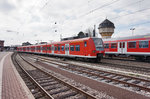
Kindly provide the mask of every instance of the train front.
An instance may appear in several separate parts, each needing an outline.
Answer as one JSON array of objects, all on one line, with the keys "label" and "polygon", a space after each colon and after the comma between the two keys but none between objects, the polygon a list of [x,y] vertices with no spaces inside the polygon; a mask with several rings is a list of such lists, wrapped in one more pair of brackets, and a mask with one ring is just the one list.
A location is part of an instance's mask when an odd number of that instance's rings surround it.
[{"label": "train front", "polygon": [[104,52],[105,54],[103,42],[101,38],[92,38],[94,42],[95,46],[95,50],[93,50],[93,53],[97,56],[96,61],[100,61],[101,59],[102,57],[103,59]]}]

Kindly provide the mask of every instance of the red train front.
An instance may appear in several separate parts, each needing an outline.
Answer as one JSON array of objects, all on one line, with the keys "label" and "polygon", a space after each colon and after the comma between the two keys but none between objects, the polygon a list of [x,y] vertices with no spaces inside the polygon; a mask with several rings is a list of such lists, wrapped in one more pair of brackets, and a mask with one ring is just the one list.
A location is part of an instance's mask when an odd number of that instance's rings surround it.
[{"label": "red train front", "polygon": [[26,52],[40,54],[46,54],[56,56],[66,57],[77,58],[91,59],[92,60],[100,61],[100,60],[103,56],[104,55],[104,51],[103,42],[101,38],[92,37],[94,38],[87,37],[89,38],[85,38],[70,40],[61,41],[59,42],[55,42],[50,44],[34,45],[18,47],[18,51],[21,52]]}]

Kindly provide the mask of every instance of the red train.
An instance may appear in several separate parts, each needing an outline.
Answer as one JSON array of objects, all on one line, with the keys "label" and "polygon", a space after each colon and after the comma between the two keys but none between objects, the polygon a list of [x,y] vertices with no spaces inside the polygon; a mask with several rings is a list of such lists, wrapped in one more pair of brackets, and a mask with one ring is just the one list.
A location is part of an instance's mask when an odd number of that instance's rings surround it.
[{"label": "red train", "polygon": [[102,39],[100,38],[92,37],[94,38],[89,37],[87,38],[83,38],[71,40],[67,40],[58,42],[55,42],[50,44],[34,45],[26,46],[22,46],[17,48],[17,51],[22,52],[26,52],[40,54],[45,54],[49,55],[65,57],[78,58],[90,59],[92,60],[101,61],[99,60],[103,57],[104,53],[104,48]]},{"label": "red train", "polygon": [[122,55],[129,56],[133,56],[137,59],[139,60],[150,59],[150,34],[148,35],[135,36],[129,37],[116,38],[108,39],[104,39],[103,42],[104,40],[104,45],[105,53],[106,55],[111,57],[113,56],[117,56],[121,55],[124,56]]}]

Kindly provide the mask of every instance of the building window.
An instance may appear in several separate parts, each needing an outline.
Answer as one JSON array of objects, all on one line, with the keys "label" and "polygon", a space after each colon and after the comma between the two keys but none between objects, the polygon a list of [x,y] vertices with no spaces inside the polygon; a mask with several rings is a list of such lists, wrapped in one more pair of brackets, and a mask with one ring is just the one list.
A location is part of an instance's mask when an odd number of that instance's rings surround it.
[{"label": "building window", "polygon": [[117,43],[111,43],[111,48],[117,48]]},{"label": "building window", "polygon": [[139,48],[148,48],[149,46],[149,41],[139,41]]},{"label": "building window", "polygon": [[107,44],[104,44],[104,48],[109,48],[109,43],[105,43]]},{"label": "building window", "polygon": [[80,45],[76,45],[75,47],[76,51],[80,51]]},{"label": "building window", "polygon": [[134,42],[128,42],[128,48],[136,48],[136,41],[132,41]]},{"label": "building window", "polygon": [[70,48],[71,51],[74,51],[74,45],[71,45]]},{"label": "building window", "polygon": [[61,46],[61,50],[64,51],[64,46]]}]

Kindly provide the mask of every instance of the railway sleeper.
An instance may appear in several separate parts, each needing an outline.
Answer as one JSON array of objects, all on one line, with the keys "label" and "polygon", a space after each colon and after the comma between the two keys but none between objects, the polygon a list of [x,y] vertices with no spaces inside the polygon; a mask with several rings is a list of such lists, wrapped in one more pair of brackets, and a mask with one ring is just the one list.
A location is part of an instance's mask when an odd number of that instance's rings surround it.
[{"label": "railway sleeper", "polygon": [[116,79],[121,80],[119,79],[125,78],[121,76],[117,76]]},{"label": "railway sleeper", "polygon": [[150,82],[145,82],[145,84],[143,84],[143,86],[148,87],[150,87]]},{"label": "railway sleeper", "polygon": [[54,82],[56,80],[52,79],[47,79],[49,80],[38,80],[38,82],[39,84],[47,82]]},{"label": "railway sleeper", "polygon": [[67,99],[87,99],[84,95],[78,94],[76,94],[76,95],[68,97],[69,98],[64,98]]},{"label": "railway sleeper", "polygon": [[35,89],[36,88],[33,84],[27,87],[30,89]]},{"label": "railway sleeper", "polygon": [[66,91],[70,90],[70,88],[65,86],[63,87],[62,87],[55,89],[49,91],[50,94],[52,95],[57,94],[62,92],[66,92]]},{"label": "railway sleeper", "polygon": [[127,81],[125,82],[132,80],[131,78],[126,78],[122,81]]},{"label": "railway sleeper", "polygon": [[58,85],[53,85],[44,87],[44,89],[48,91],[53,89],[57,89],[58,88],[63,87],[63,85],[57,84]]},{"label": "railway sleeper", "polygon": [[111,80],[106,80],[105,82],[109,83],[113,81]]},{"label": "railway sleeper", "polygon": [[76,96],[74,95],[79,94],[77,92],[72,90],[69,90],[66,92],[59,93],[55,95],[51,95],[55,98],[60,99],[66,98],[72,96]]},{"label": "railway sleeper", "polygon": [[113,82],[114,85],[117,85],[121,83],[114,81],[116,82]]},{"label": "railway sleeper", "polygon": [[44,87],[52,85],[55,85],[59,83],[57,82],[47,82],[39,84]]},{"label": "railway sleeper", "polygon": [[138,87],[132,87],[132,90],[136,91],[140,91],[142,90]]},{"label": "railway sleeper", "polygon": [[127,84],[124,84],[124,87],[131,87]]},{"label": "railway sleeper", "polygon": [[138,84],[142,81],[138,80],[136,80],[131,83],[135,84]]},{"label": "railway sleeper", "polygon": [[39,92],[39,89],[31,89],[32,94],[35,94]]},{"label": "railway sleeper", "polygon": [[117,77],[115,76],[117,75],[111,75],[108,77],[113,78]]},{"label": "railway sleeper", "polygon": [[107,76],[112,75],[108,73],[104,73],[103,76]]},{"label": "railway sleeper", "polygon": [[52,77],[47,77],[45,78],[38,78],[34,79],[37,81],[46,80],[52,79]]},{"label": "railway sleeper", "polygon": [[35,98],[36,99],[42,98],[43,97],[42,93],[38,92],[39,93],[33,94]]}]

